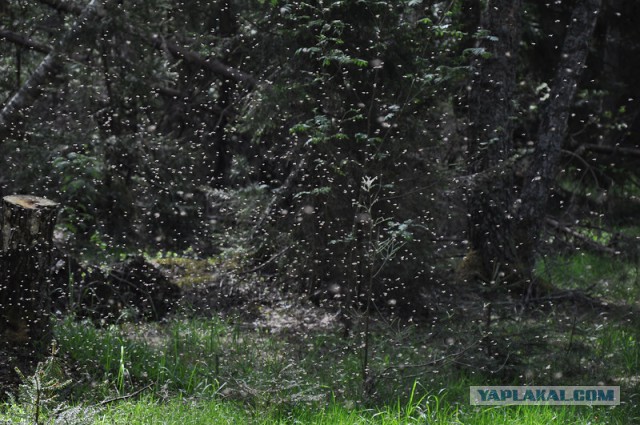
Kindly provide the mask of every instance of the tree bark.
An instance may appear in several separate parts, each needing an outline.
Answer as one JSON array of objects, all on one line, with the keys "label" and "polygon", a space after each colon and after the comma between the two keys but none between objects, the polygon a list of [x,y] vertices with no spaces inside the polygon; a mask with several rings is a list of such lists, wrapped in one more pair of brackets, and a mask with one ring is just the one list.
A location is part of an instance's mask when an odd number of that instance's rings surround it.
[{"label": "tree bark", "polygon": [[516,85],[516,70],[518,47],[520,36],[520,22],[521,0],[494,0],[488,2],[481,14],[481,27],[490,34],[482,39],[479,47],[484,48],[489,57],[478,57],[473,65],[474,71],[469,100],[470,120],[468,135],[469,170],[471,174],[489,176],[477,180],[468,194],[468,231],[471,249],[480,255],[482,268],[479,274],[488,278],[500,267],[513,267],[517,258],[513,241],[513,225],[510,213],[513,203],[513,177],[509,170],[492,174],[490,170],[498,168],[513,155],[512,125],[513,107],[512,100]]},{"label": "tree bark", "polygon": [[49,279],[53,234],[58,208],[56,203],[43,198],[23,195],[3,197],[2,232],[0,258],[0,305],[2,309],[0,315],[0,349],[6,353],[10,352],[19,358],[33,358],[44,352],[51,341],[50,324],[50,302]]},{"label": "tree bark", "polygon": [[[497,0],[488,2],[481,19],[482,27],[498,38],[494,43],[485,40],[484,46],[492,56],[486,60],[479,59],[470,95],[471,121],[469,131],[470,170],[472,174],[491,177],[477,180],[468,198],[469,236],[472,251],[481,257],[482,275],[486,280],[500,271],[520,281],[533,282],[532,275],[546,213],[548,196],[554,182],[562,146],[567,133],[569,113],[586,60],[601,0],[584,0],[576,5],[569,24],[555,78],[552,85],[550,99],[544,108],[536,144],[519,199],[515,199],[513,191],[513,173],[503,166],[513,154],[513,142],[511,136],[512,107],[510,102],[515,88],[516,49],[519,41],[518,21],[520,1]],[[528,298],[534,285],[528,284]]]}]

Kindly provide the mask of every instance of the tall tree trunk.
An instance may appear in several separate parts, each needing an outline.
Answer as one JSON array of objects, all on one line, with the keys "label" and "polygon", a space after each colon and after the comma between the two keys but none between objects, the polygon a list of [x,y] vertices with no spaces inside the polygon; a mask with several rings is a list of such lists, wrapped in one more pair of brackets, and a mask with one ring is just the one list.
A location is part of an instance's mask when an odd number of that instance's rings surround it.
[{"label": "tall tree trunk", "polygon": [[526,174],[521,195],[521,204],[518,215],[520,220],[521,238],[520,257],[527,261],[527,266],[531,271],[538,249],[546,212],[549,193],[555,181],[561,149],[566,138],[570,108],[573,102],[579,80],[583,72],[601,4],[601,0],[582,0],[575,6],[566,35],[548,103],[544,109],[538,133],[538,137],[532,160]]},{"label": "tall tree trunk", "polygon": [[623,37],[621,26],[622,13],[624,10],[624,0],[605,0],[603,7],[607,12],[605,17],[606,27],[604,44],[603,49],[603,74],[609,76],[606,82],[606,87],[612,94],[605,97],[603,104],[605,111],[615,112],[619,106],[620,100],[626,97],[627,93],[624,92],[624,78],[621,78],[621,71],[624,67],[621,60],[621,53],[623,45]]},{"label": "tall tree trunk", "polygon": [[482,27],[498,39],[494,42],[486,41],[482,44],[492,56],[486,60],[479,59],[470,97],[471,121],[469,131],[470,171],[479,176],[468,199],[469,237],[472,249],[479,261],[482,276],[486,279],[496,276],[498,271],[504,272],[508,277],[530,283],[528,295],[533,287],[532,272],[543,226],[549,192],[554,182],[560,153],[568,128],[569,110],[573,102],[578,82],[584,68],[601,0],[584,0],[576,5],[569,24],[555,78],[552,85],[550,99],[544,108],[538,133],[538,140],[525,179],[520,198],[516,201],[513,190],[513,175],[508,165],[513,154],[511,131],[512,109],[511,100],[515,87],[516,49],[519,41],[518,20],[521,1],[496,0],[488,2],[481,19]]},{"label": "tall tree trunk", "polygon": [[486,176],[477,180],[468,196],[468,228],[471,250],[480,257],[481,273],[487,280],[501,267],[513,268],[517,259],[513,238],[513,221],[510,214],[513,203],[513,176],[508,172],[491,173],[491,169],[498,169],[513,153],[512,129],[513,95],[515,90],[518,46],[520,39],[520,22],[521,0],[489,0],[481,14],[481,27],[489,33],[480,40],[480,45],[490,56],[477,58],[474,64],[474,72],[469,101],[470,115],[468,150],[470,156],[469,171],[473,174]]},{"label": "tall tree trunk", "polygon": [[[221,188],[227,186],[228,182],[228,177],[231,165],[231,156],[230,147],[225,133],[229,120],[227,115],[221,114],[219,117],[206,149],[207,161],[210,162],[208,166],[209,173],[207,177],[208,184],[212,186]],[[232,2],[229,0],[222,0],[219,5],[220,11],[218,34],[226,39],[236,34],[238,26],[236,16],[232,8]],[[231,105],[232,98],[237,85],[235,81],[229,78],[225,78],[221,85],[217,104],[218,108],[224,111],[228,109]],[[225,62],[231,59],[231,50],[229,46],[225,51],[226,55]]]}]

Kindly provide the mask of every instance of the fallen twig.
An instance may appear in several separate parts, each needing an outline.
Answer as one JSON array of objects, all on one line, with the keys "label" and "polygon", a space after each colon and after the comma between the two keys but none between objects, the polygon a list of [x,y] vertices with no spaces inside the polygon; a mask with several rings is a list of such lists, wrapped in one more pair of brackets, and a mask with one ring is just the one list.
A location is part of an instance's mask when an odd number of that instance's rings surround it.
[{"label": "fallen twig", "polygon": [[150,388],[155,384],[151,383],[144,387],[135,391],[132,393],[104,400],[93,406],[95,407],[100,406],[104,406],[112,403],[118,401],[126,400],[134,397],[138,395],[146,390]]}]

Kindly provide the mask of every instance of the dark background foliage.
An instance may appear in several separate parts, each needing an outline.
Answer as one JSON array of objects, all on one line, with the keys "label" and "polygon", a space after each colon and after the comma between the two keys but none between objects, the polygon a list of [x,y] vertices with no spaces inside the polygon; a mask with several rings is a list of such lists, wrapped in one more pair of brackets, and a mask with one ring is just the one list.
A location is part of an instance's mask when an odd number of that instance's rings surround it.
[{"label": "dark background foliage", "polygon": [[[4,1],[1,6],[0,95],[6,107],[12,97],[23,94],[26,82],[51,48],[58,50],[61,63],[41,85],[38,95],[5,124],[0,152],[1,194],[34,193],[58,200],[64,206],[60,226],[69,250],[80,252],[95,245],[117,249],[186,251],[204,256],[242,247],[243,267],[268,261],[267,271],[284,276],[285,285],[319,299],[340,295],[349,303],[361,302],[366,284],[381,298],[406,300],[428,288],[450,285],[459,260],[468,250],[467,196],[474,190],[472,162],[484,145],[470,142],[468,128],[474,110],[492,107],[492,91],[480,103],[469,101],[475,73],[490,57],[494,39],[480,2],[387,1],[258,1],[106,2],[67,46],[59,44],[86,6],[83,2],[33,1]],[[636,53],[638,48],[637,7],[633,2],[604,1],[589,46],[587,63],[570,106],[568,125],[544,216],[576,227],[576,233],[594,227],[622,235],[612,227],[630,224],[638,205],[638,119]],[[516,199],[527,175],[531,148],[536,145],[568,27],[577,6],[572,1],[524,2],[517,21],[519,34],[513,97],[509,99],[512,152],[525,155],[508,167]],[[534,253],[537,259],[552,250],[545,237]],[[509,260],[489,258],[493,265]]]}]

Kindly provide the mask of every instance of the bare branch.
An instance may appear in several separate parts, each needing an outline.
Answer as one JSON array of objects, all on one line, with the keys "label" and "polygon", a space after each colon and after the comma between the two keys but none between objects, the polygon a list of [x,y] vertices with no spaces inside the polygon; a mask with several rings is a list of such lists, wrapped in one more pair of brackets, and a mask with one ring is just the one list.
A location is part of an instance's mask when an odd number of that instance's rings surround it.
[{"label": "bare branch", "polygon": [[282,185],[274,191],[273,196],[258,220],[253,226],[252,237],[256,237],[264,224],[269,218],[271,214],[278,204],[280,202],[289,195],[297,182],[300,175],[304,170],[307,164],[306,155],[303,154],[298,161],[293,167],[289,174]]},{"label": "bare branch", "polygon": [[5,29],[0,29],[0,39],[4,39],[15,44],[20,45],[29,49],[34,50],[41,53],[49,53],[52,49],[50,46],[37,42],[21,34],[16,33]]},{"label": "bare branch", "polygon": [[214,74],[236,81],[246,83],[253,87],[256,83],[255,79],[251,75],[227,65],[215,59],[210,58],[206,59],[197,53],[179,46],[175,43],[157,35],[148,39],[144,39],[145,42],[158,50],[165,50],[171,54],[175,59],[181,59],[190,64],[194,64],[210,71]]},{"label": "bare branch", "polygon": [[584,144],[579,146],[575,153],[579,154],[585,151],[596,153],[613,155],[618,154],[632,156],[636,157],[640,157],[640,149],[615,146],[610,146],[591,144]]}]

